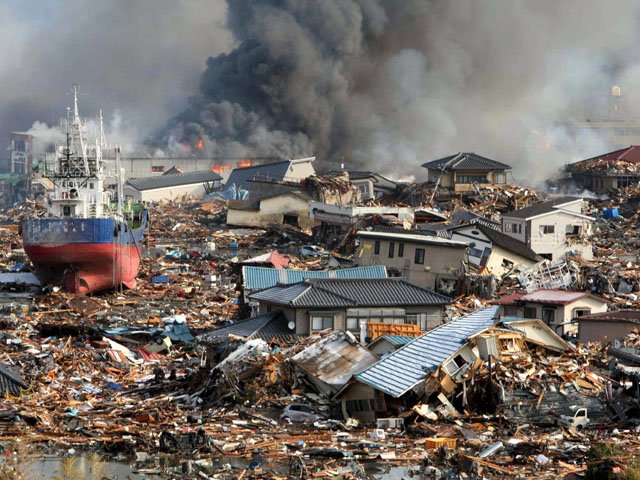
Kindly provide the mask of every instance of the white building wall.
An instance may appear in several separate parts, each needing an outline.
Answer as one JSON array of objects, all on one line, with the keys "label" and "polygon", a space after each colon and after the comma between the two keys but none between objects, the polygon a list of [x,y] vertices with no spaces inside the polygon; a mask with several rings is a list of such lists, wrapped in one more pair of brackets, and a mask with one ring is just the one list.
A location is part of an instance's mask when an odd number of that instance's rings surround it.
[{"label": "white building wall", "polygon": [[[553,261],[563,258],[569,251],[579,255],[588,260],[593,258],[592,248],[590,242],[586,244],[573,243],[569,245],[567,239],[567,227],[578,226],[581,230],[583,237],[591,238],[593,222],[564,212],[558,212],[532,219],[530,223],[531,232],[530,237],[531,241],[530,246],[535,252],[541,255],[550,254]],[[545,233],[545,227],[553,226],[553,233]]]},{"label": "white building wall", "polygon": [[191,196],[202,196],[206,193],[203,184],[188,184],[190,185],[185,185],[161,188],[149,190],[138,191],[129,185],[125,185],[123,189],[125,198],[131,198],[138,201],[151,201],[156,202],[164,200],[173,200],[178,199],[186,195]]}]

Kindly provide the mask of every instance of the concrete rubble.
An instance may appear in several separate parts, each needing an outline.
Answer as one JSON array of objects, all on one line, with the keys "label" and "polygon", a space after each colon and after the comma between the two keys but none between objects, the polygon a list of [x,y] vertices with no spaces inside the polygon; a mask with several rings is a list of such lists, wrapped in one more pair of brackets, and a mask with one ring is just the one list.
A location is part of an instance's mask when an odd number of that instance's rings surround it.
[{"label": "concrete rubble", "polygon": [[[499,276],[467,263],[458,280],[441,292],[452,298],[440,325],[426,333],[418,326],[371,318],[347,331],[320,330],[302,335],[282,313],[261,311],[243,293],[243,267],[332,272],[357,266],[354,231],[367,228],[399,229],[398,222],[377,214],[365,215],[345,231],[319,227],[308,231],[286,223],[262,228],[229,229],[225,224],[225,209],[239,196],[233,192],[148,205],[151,220],[137,289],[82,296],[69,295],[56,286],[39,284],[21,247],[17,223],[26,210],[39,211],[36,202],[5,211],[1,222],[0,329],[0,444],[26,438],[35,450],[95,449],[132,464],[143,475],[166,474],[182,478],[383,478],[397,468],[402,478],[634,478],[614,475],[639,471],[634,459],[640,452],[640,334],[636,329],[621,339],[582,344],[574,336],[560,335],[539,318],[502,318],[492,303],[500,296],[546,289],[587,291],[605,300],[609,310],[640,308],[640,260],[639,255],[640,189],[631,187],[588,202],[588,214],[596,218],[593,261],[570,256],[560,261],[545,260]],[[536,204],[545,196],[530,189],[509,184],[475,188],[463,194],[442,191],[430,184],[398,184],[395,193],[368,200],[367,207],[404,206],[420,211],[422,221],[399,228],[416,232],[453,226],[452,214],[464,210],[498,226],[500,214]],[[398,396],[362,378],[401,351],[415,367],[432,352],[418,350],[419,341],[449,323],[486,310],[492,311],[485,327],[463,335],[457,345],[431,368],[418,371],[419,382]],[[347,175],[311,176],[300,184],[322,202],[364,202]],[[363,401],[373,416],[353,414]],[[301,251],[304,244],[324,247],[309,254]],[[619,166],[597,164],[580,168],[611,169]],[[407,373],[398,369],[392,375],[401,378]]]}]

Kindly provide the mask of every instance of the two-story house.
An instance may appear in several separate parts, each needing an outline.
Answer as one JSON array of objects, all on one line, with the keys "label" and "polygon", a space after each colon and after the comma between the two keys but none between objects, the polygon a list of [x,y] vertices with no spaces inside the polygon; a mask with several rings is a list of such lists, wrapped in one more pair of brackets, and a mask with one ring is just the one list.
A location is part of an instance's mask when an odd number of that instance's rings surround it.
[{"label": "two-story house", "polygon": [[456,192],[469,192],[474,191],[476,187],[484,187],[495,184],[507,184],[507,173],[511,170],[511,166],[476,154],[472,152],[462,152],[425,163],[421,166],[428,170],[428,180],[437,183],[439,187]]},{"label": "two-story house", "polygon": [[415,324],[423,331],[441,324],[445,317],[444,307],[450,303],[450,298],[409,282],[401,278],[387,278],[319,279],[308,279],[296,284],[274,286],[249,295],[249,299],[259,303],[259,311],[260,315],[279,310],[286,316],[290,330],[298,335],[307,335],[326,329],[350,331],[358,335],[365,323]]},{"label": "two-story house", "polygon": [[463,242],[412,232],[359,231],[356,235],[358,240],[358,246],[355,258],[359,265],[385,265],[390,275],[395,274],[401,276],[418,285],[433,289],[439,289],[439,281],[449,282],[457,280],[464,271],[467,252],[468,242]]},{"label": "two-story house", "polygon": [[583,214],[584,203],[582,198],[572,197],[562,197],[539,203],[523,209],[513,211],[503,214],[501,220],[503,233],[525,243],[535,252],[542,257],[555,261],[561,259],[567,255],[576,255],[588,260],[593,258],[591,240],[594,218]]}]

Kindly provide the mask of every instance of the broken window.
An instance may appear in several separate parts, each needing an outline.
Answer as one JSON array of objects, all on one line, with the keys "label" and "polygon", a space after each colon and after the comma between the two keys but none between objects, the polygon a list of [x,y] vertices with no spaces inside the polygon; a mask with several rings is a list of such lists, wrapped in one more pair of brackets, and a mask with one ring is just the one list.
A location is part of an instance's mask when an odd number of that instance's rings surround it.
[{"label": "broken window", "polygon": [[541,225],[540,228],[540,234],[542,235],[547,234],[551,234],[555,233],[555,225]]},{"label": "broken window", "polygon": [[376,240],[374,244],[374,254],[377,255],[380,253],[380,241],[378,240]]},{"label": "broken window", "polygon": [[502,267],[508,269],[512,269],[514,266],[514,262],[511,261],[505,258],[502,259],[501,265]]},{"label": "broken window", "polygon": [[575,318],[580,317],[584,315],[587,315],[591,313],[591,311],[592,310],[583,308],[581,309],[576,308],[574,311],[573,317]]},{"label": "broken window", "polygon": [[555,309],[553,308],[542,308],[542,319],[546,324],[550,325],[554,323],[555,323]]},{"label": "broken window", "polygon": [[284,214],[283,217],[283,224],[287,225],[298,226],[298,214]]},{"label": "broken window", "polygon": [[414,262],[417,264],[424,264],[425,256],[425,250],[420,248],[416,248],[415,253]]},{"label": "broken window", "polygon": [[567,225],[565,231],[566,235],[580,235],[581,233],[581,226],[579,225]]}]

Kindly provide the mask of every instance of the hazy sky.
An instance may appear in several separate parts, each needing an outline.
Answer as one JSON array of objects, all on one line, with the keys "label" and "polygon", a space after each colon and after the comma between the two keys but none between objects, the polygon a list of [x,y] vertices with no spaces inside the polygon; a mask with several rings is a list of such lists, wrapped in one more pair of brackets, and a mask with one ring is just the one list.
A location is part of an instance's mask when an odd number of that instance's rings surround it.
[{"label": "hazy sky", "polygon": [[0,135],[30,128],[34,121],[56,122],[71,99],[65,94],[73,82],[82,85],[81,112],[89,117],[102,108],[115,142],[154,138],[163,149],[177,140],[186,144],[203,136],[208,153],[236,155],[317,155],[321,162],[344,162],[352,168],[376,170],[397,177],[423,173],[420,163],[461,151],[473,151],[513,165],[515,179],[543,177],[568,162],[599,153],[604,146],[596,138],[574,143],[558,125],[557,121],[607,117],[607,92],[613,83],[622,84],[626,116],[635,118],[640,101],[640,3],[632,0],[338,0],[216,0],[6,0],[0,3],[0,42],[4,47],[0,70]]}]

